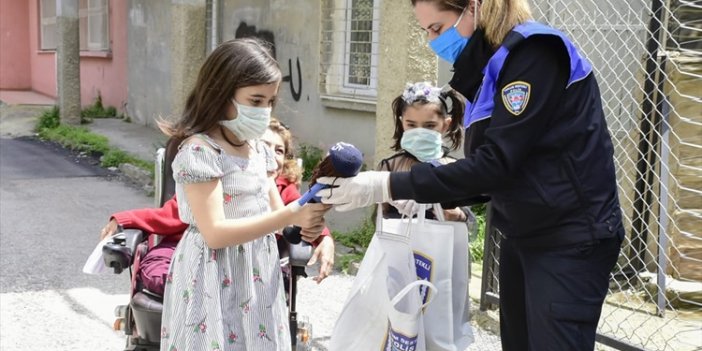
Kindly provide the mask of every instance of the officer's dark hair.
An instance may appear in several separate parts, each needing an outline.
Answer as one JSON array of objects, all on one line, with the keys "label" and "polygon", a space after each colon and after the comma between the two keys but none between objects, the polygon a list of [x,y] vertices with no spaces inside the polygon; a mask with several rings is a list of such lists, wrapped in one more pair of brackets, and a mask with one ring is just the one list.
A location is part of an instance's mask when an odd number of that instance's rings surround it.
[{"label": "officer's dark hair", "polygon": [[443,134],[450,142],[449,150],[456,150],[460,145],[462,141],[462,129],[465,106],[465,99],[460,93],[449,87],[445,87],[439,95],[440,103],[428,101],[425,97],[421,97],[409,104],[404,100],[402,95],[395,98],[392,103],[392,107],[395,125],[393,137],[394,142],[390,149],[397,151],[402,150],[401,141],[404,131],[402,124],[402,117],[408,106],[415,105],[420,105],[433,104],[437,106],[437,112],[444,118],[451,117],[451,121],[447,129]]}]

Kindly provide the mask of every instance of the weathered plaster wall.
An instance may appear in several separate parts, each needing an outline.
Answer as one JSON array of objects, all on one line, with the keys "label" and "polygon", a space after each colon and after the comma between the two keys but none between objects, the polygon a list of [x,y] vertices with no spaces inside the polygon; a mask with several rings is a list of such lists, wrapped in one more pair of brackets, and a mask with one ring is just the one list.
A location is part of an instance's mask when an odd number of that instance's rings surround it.
[{"label": "weathered plaster wall", "polygon": [[279,95],[280,99],[274,114],[290,126],[297,142],[316,146],[325,149],[337,141],[346,141],[354,144],[365,153],[367,165],[373,167],[375,148],[375,114],[371,112],[329,107],[323,103],[319,89],[320,55],[320,1],[289,1],[281,0],[259,1],[252,0],[244,1],[227,0],[222,2],[221,13],[220,34],[222,40],[232,39],[245,33],[250,33],[274,42],[276,55],[285,78]]},{"label": "weathered plaster wall", "polygon": [[24,1],[10,0],[0,0],[0,89],[19,90],[31,89],[30,51],[29,32],[29,11],[30,7],[28,3]]},{"label": "weathered plaster wall", "polygon": [[81,90],[81,102],[83,106],[93,104],[99,93],[102,98],[104,106],[114,106],[121,112],[127,104],[127,61],[127,37],[128,25],[127,19],[128,11],[126,1],[109,1],[109,15],[110,51],[109,55],[90,55],[82,52],[80,60]]},{"label": "weathered plaster wall", "polygon": [[393,153],[390,149],[394,128],[394,120],[391,107],[391,101],[402,93],[407,82],[430,81],[437,85],[437,58],[426,45],[426,37],[416,22],[410,1],[383,1],[381,13],[392,20],[381,21],[379,79],[378,110],[376,116],[376,133],[375,140],[376,148],[375,159],[379,160]]},{"label": "weathered plaster wall", "polygon": [[156,117],[168,117],[171,113],[171,95],[172,91],[171,84],[171,20],[171,0],[130,0],[128,6],[127,31],[128,42],[127,61],[128,67],[127,74],[128,84],[127,103],[127,112],[134,122],[154,126]]}]

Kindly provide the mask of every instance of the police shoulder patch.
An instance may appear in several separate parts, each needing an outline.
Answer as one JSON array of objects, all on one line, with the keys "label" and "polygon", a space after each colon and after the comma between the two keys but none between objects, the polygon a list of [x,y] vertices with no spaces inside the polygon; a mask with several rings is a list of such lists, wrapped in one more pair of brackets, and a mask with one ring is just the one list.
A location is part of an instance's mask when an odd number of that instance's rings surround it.
[{"label": "police shoulder patch", "polygon": [[529,83],[522,81],[515,81],[508,84],[503,88],[501,93],[504,106],[509,112],[516,116],[520,115],[523,112],[527,105],[529,100],[531,87]]}]

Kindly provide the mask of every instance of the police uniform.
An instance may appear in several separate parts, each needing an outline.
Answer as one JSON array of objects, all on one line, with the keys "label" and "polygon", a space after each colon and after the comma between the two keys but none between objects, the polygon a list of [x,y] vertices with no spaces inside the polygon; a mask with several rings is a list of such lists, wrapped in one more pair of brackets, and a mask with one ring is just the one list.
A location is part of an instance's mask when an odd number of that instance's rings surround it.
[{"label": "police uniform", "polygon": [[449,85],[467,97],[465,158],[451,164],[437,167],[427,164],[416,165],[408,172],[390,174],[390,190],[393,199],[413,199],[421,203],[447,202],[470,203],[477,197],[487,195],[491,197],[494,225],[502,235],[500,255],[500,289],[501,337],[503,350],[593,350],[595,331],[608,285],[609,274],[616,261],[624,233],[621,218],[613,159],[613,146],[606,125],[597,83],[589,63],[562,33],[536,22],[528,22],[514,27],[496,51],[487,43],[481,30],[476,31],[454,65],[454,76]]}]

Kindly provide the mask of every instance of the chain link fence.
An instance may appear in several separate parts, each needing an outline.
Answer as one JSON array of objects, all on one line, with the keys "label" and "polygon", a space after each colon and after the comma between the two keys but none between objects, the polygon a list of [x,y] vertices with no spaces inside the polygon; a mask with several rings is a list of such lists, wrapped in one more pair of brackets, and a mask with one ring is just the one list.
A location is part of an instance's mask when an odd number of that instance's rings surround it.
[{"label": "chain link fence", "polygon": [[[598,349],[643,350],[702,350],[702,1],[682,0],[531,0],[535,18],[562,30],[577,44],[592,63],[601,89],[603,103],[614,145],[620,198],[627,234],[618,263],[611,275],[610,287],[598,328]],[[495,307],[499,300],[498,270],[499,234],[488,223],[483,264],[481,309]]]}]

